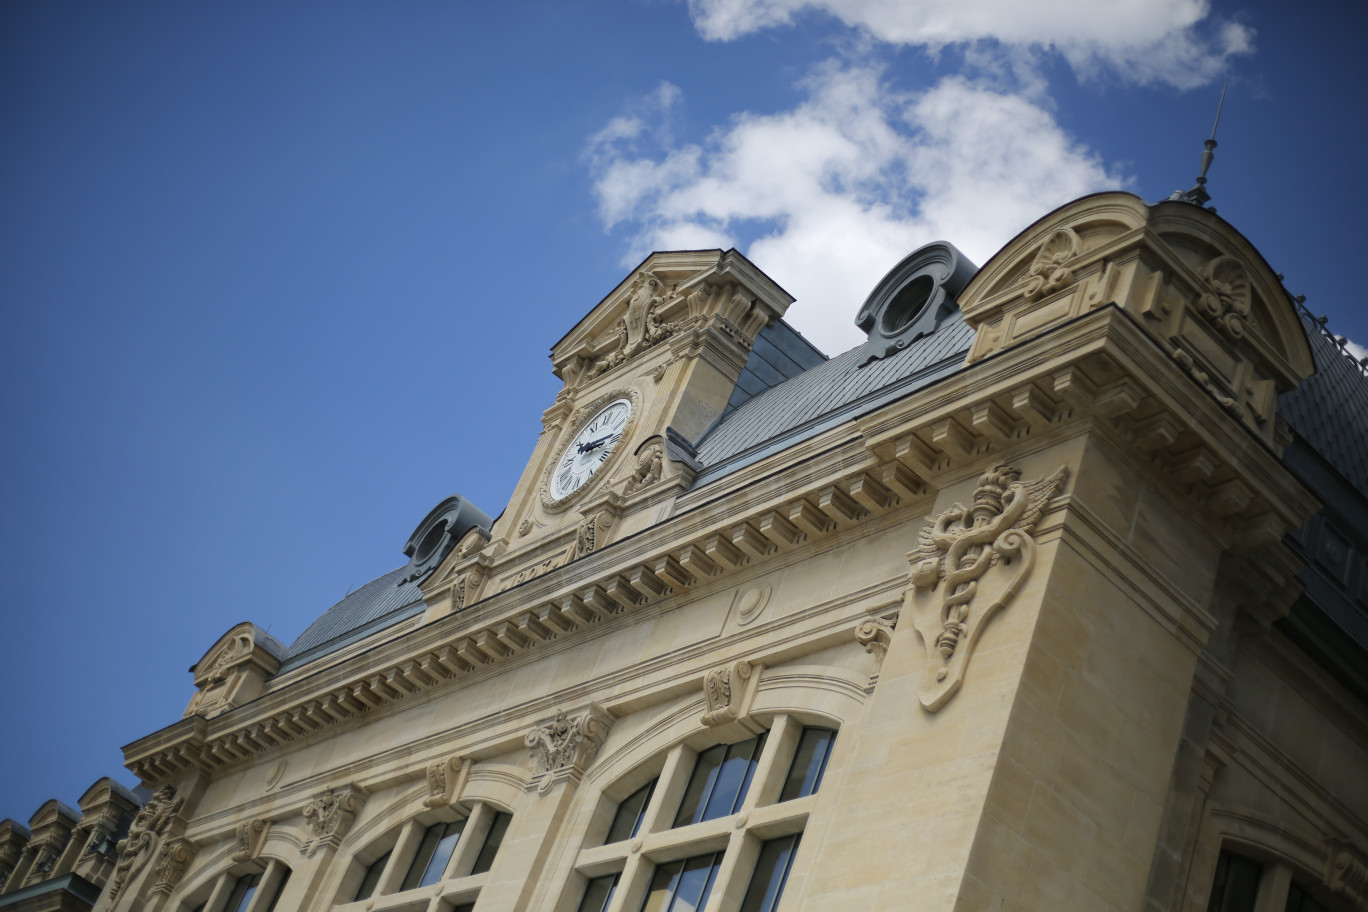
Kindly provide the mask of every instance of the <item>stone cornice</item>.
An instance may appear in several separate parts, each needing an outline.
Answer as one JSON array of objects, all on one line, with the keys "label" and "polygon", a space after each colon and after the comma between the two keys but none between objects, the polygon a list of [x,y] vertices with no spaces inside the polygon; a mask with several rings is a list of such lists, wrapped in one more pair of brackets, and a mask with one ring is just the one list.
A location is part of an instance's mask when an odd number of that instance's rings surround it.
[{"label": "stone cornice", "polygon": [[[670,598],[779,554],[810,546],[871,517],[917,501],[941,484],[980,471],[983,463],[1005,448],[1017,453],[1046,446],[1069,435],[1099,431],[1118,435],[1177,480],[1173,492],[1194,502],[1226,547],[1240,551],[1273,546],[1317,506],[1268,449],[1198,386],[1122,310],[1105,306],[1034,338],[1029,345],[1007,349],[858,420],[751,467],[712,493],[680,498],[677,514],[643,531],[314,673],[207,722],[193,717],[125,747],[126,765],[149,784],[166,784],[198,770],[221,770],[389,704],[490,669],[591,628],[603,621]],[[801,470],[794,471],[794,456],[805,456]]]}]

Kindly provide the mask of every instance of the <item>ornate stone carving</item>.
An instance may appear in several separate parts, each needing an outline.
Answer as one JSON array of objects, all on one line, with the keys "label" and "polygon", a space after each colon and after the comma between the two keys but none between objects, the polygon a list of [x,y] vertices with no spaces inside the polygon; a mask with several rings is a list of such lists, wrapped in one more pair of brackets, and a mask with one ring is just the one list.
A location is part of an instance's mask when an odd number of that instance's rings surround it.
[{"label": "ornate stone carving", "polygon": [[262,819],[256,819],[239,824],[236,828],[236,848],[231,857],[233,862],[240,863],[253,859],[259,854],[264,844],[269,827],[269,821]]},{"label": "ornate stone carving", "polygon": [[304,807],[303,812],[311,837],[306,849],[306,854],[312,856],[320,847],[336,848],[349,830],[365,798],[366,792],[354,783],[326,790],[316,796]]},{"label": "ornate stone carving", "polygon": [[540,789],[544,792],[549,790],[554,783],[569,778],[578,778],[591,765],[611,726],[612,717],[598,705],[593,703],[572,716],[561,710],[551,719],[536,726],[524,738],[540,774]]},{"label": "ornate stone carving", "polygon": [[658,312],[666,303],[664,283],[654,271],[641,271],[633,281],[626,315],[619,321],[619,339],[613,351],[597,360],[589,371],[588,377],[592,378],[604,373],[673,335],[677,330],[677,324],[660,321]]},{"label": "ornate stone carving", "polygon": [[155,895],[163,895],[172,893],[181,881],[189,863],[197,852],[197,846],[185,838],[180,838],[166,841],[161,847],[154,867],[155,881],[151,892]]},{"label": "ornate stone carving", "polygon": [[1327,886],[1333,891],[1344,896],[1354,905],[1361,908],[1368,907],[1368,858],[1351,843],[1340,840],[1331,840],[1328,845],[1328,853],[1326,871],[1324,877]]},{"label": "ornate stone carving", "polygon": [[[935,712],[960,688],[973,647],[989,620],[1014,597],[1034,562],[1035,546],[1031,533],[1051,498],[1061,489],[1069,472],[1064,466],[1052,475],[1023,483],[1018,468],[999,464],[981,477],[969,508],[957,503],[938,516],[928,518],[921,532],[918,551],[909,553],[910,585],[903,600],[927,649],[928,661],[939,665],[933,679],[924,686],[919,699],[926,709]],[[975,602],[981,586],[993,594]],[[942,580],[946,582],[938,597],[935,591]],[[989,576],[994,567],[1001,573]]]},{"label": "ornate stone carving", "polygon": [[610,511],[600,511],[590,516],[583,521],[578,528],[574,554],[574,558],[579,558],[591,553],[602,544],[615,519]]},{"label": "ornate stone carving", "polygon": [[184,799],[176,797],[176,789],[171,786],[165,786],[156,792],[138,812],[131,824],[128,833],[117,845],[118,860],[110,893],[111,899],[117,896],[129,880],[147,861],[152,846],[166,830],[183,805]]},{"label": "ornate stone carving", "polygon": [[426,769],[428,794],[423,803],[427,807],[434,808],[447,806],[460,795],[465,781],[473,764],[472,759],[451,756],[431,762]]},{"label": "ornate stone carving", "polygon": [[651,443],[638,454],[636,466],[626,484],[625,492],[629,494],[652,485],[659,481],[662,477],[664,464],[664,448],[656,443]]},{"label": "ornate stone carving", "polygon": [[1172,353],[1173,359],[1228,412],[1238,419],[1242,417],[1242,406],[1231,396],[1211,377],[1209,373],[1198,366],[1191,354],[1180,348],[1175,348]]},{"label": "ornate stone carving", "polygon": [[700,718],[704,725],[715,726],[734,721],[742,714],[745,683],[752,675],[754,669],[748,661],[737,661],[711,669],[704,676],[704,692],[707,709]]},{"label": "ornate stone carving", "polygon": [[251,623],[243,623],[236,626],[226,633],[192,669],[197,690],[185,712],[186,716],[197,714],[210,718],[258,697],[266,678],[277,670],[285,651],[283,646]]},{"label": "ornate stone carving", "polygon": [[1233,339],[1239,339],[1244,335],[1250,315],[1251,301],[1251,287],[1248,273],[1240,261],[1230,256],[1220,256],[1207,263],[1201,272],[1211,290],[1201,294],[1198,300],[1199,311],[1218,326],[1224,334]]},{"label": "ornate stone carving", "polygon": [[876,669],[881,668],[891,641],[894,625],[888,621],[877,617],[869,617],[858,623],[856,630],[856,638],[866,651],[875,657]]},{"label": "ornate stone carving", "polygon": [[1034,301],[1060,290],[1073,283],[1074,277],[1067,264],[1077,256],[1081,245],[1078,235],[1071,228],[1063,227],[1054,232],[1037,253],[1024,279],[1026,285],[1025,296],[1027,300]]}]

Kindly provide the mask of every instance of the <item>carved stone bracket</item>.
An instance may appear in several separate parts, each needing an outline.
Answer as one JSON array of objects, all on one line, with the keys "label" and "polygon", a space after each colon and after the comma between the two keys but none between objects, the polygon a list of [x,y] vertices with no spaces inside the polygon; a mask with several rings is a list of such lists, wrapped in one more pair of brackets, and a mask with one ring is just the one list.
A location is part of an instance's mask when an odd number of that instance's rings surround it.
[{"label": "carved stone bracket", "polygon": [[197,852],[198,847],[188,839],[179,838],[166,841],[161,847],[154,867],[155,881],[151,891],[153,895],[167,895],[174,891],[181,881],[190,862]]},{"label": "carved stone bracket", "polygon": [[736,661],[710,669],[704,676],[704,695],[707,708],[699,720],[706,726],[716,726],[743,719],[747,716],[758,684],[760,667],[745,661]]},{"label": "carved stone bracket", "polygon": [[176,797],[176,789],[171,786],[165,786],[157,791],[138,812],[129,828],[128,834],[117,845],[118,860],[110,892],[111,899],[117,896],[127,883],[146,863],[157,840],[164,834],[183,805],[185,799]]},{"label": "carved stone bracket", "polygon": [[[969,508],[957,503],[936,517],[929,517],[920,534],[920,549],[908,554],[911,581],[903,601],[927,650],[928,664],[937,668],[920,693],[920,701],[927,710],[935,712],[949,700],[962,684],[966,668],[978,639],[989,620],[1014,597],[1034,563],[1035,545],[1031,533],[1052,497],[1061,489],[1069,473],[1065,466],[1049,476],[1023,483],[1018,468],[999,464],[981,477]],[[935,593],[942,579],[946,585]]]},{"label": "carved stone bracket", "polygon": [[578,780],[593,762],[612,725],[613,716],[596,703],[590,703],[587,707],[572,715],[561,710],[551,719],[539,724],[526,734],[524,741],[530,751],[540,777],[539,787],[542,792],[548,792],[554,784],[569,779]]},{"label": "carved stone bracket", "polygon": [[877,674],[883,663],[890,645],[896,620],[892,622],[879,617],[869,617],[859,622],[856,629],[856,639],[864,648],[866,652],[874,656],[875,660],[875,674]]},{"label": "carved stone bracket", "polygon": [[236,828],[236,848],[231,857],[233,863],[239,863],[251,860],[258,856],[265,842],[270,826],[270,822],[262,817],[239,824]]},{"label": "carved stone bracket", "polygon": [[603,545],[615,519],[615,513],[611,510],[601,510],[590,514],[582,521],[577,530],[575,545],[572,560],[591,553]]},{"label": "carved stone bracket", "polygon": [[305,853],[311,856],[320,848],[336,848],[348,832],[368,793],[361,787],[353,783],[347,785],[325,790],[313,798],[302,810],[310,836]]},{"label": "carved stone bracket", "polygon": [[472,759],[454,755],[431,762],[426,770],[428,793],[423,802],[426,807],[435,808],[449,806],[461,794],[473,763]]},{"label": "carved stone bracket", "polygon": [[1327,846],[1328,856],[1324,878],[1327,885],[1332,891],[1345,897],[1359,909],[1368,909],[1368,857],[1351,843],[1341,840],[1330,840]]}]

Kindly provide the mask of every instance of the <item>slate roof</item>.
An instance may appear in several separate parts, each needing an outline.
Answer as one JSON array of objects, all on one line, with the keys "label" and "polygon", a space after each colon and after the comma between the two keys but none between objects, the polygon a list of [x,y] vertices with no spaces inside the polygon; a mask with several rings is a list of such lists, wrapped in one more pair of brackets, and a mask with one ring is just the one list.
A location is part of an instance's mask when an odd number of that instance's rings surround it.
[{"label": "slate roof", "polygon": [[1302,307],[1300,312],[1317,371],[1297,389],[1279,397],[1279,412],[1302,439],[1314,449],[1361,494],[1368,498],[1368,379],[1358,365],[1314,317]]},{"label": "slate roof", "polygon": [[409,565],[406,563],[351,592],[319,617],[292,643],[280,669],[281,674],[302,665],[313,659],[333,652],[374,632],[421,613],[425,607],[417,580],[401,582]]},{"label": "slate roof", "polygon": [[863,344],[753,396],[727,414],[695,445],[703,467],[694,482],[695,488],[778,451],[925,386],[960,368],[973,339],[973,331],[956,312],[935,331],[891,356],[860,366],[860,361],[866,353]]},{"label": "slate roof", "polygon": [[825,355],[783,320],[777,320],[760,332],[723,413],[723,418],[755,396],[827,360]]}]

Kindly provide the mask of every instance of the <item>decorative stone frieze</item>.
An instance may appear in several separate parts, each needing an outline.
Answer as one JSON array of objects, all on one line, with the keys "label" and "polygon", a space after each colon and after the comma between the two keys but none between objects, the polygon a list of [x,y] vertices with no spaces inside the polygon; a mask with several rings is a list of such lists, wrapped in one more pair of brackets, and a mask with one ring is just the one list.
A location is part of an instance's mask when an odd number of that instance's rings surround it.
[{"label": "decorative stone frieze", "polygon": [[1351,843],[1340,840],[1331,840],[1327,846],[1327,862],[1324,878],[1327,886],[1334,892],[1341,895],[1360,909],[1368,909],[1368,856]]},{"label": "decorative stone frieze", "polygon": [[753,688],[746,686],[754,671],[754,667],[747,661],[736,661],[716,667],[708,671],[704,677],[704,696],[707,709],[701,716],[702,724],[709,726],[715,726],[735,721],[744,714],[748,703],[747,697],[753,693]]},{"label": "decorative stone frieze", "polygon": [[561,710],[551,719],[539,724],[526,734],[524,741],[531,753],[539,778],[539,789],[545,792],[558,782],[581,777],[594,760],[611,727],[613,717],[600,706],[592,703],[572,716]]},{"label": "decorative stone frieze", "polygon": [[184,799],[177,796],[177,790],[171,786],[165,786],[157,791],[138,812],[131,824],[127,835],[117,845],[118,860],[116,865],[113,883],[110,888],[110,898],[116,897],[134,875],[146,864],[157,841],[166,831],[184,804]]},{"label": "decorative stone frieze", "polygon": [[311,856],[321,848],[336,848],[349,831],[364,802],[367,792],[359,785],[353,783],[325,790],[314,797],[302,810],[310,837],[305,850],[306,854]]},{"label": "decorative stone frieze", "polygon": [[[179,838],[165,841],[159,851],[153,871],[155,878],[152,890],[153,895],[170,895],[180,883],[187,867],[197,852],[197,846],[188,839]],[[235,854],[234,861],[238,860]]]},{"label": "decorative stone frieze", "polygon": [[[920,534],[918,550],[909,554],[910,585],[904,602],[927,649],[928,660],[937,666],[932,680],[924,686],[919,697],[923,706],[932,713],[942,707],[962,685],[965,671],[978,638],[991,618],[1012,600],[1034,563],[1035,547],[1031,534],[1050,500],[1061,489],[1069,474],[1066,466],[1051,475],[1023,483],[1019,468],[998,464],[981,477],[969,508],[957,503],[939,515],[928,518]],[[986,576],[997,567],[1002,578],[991,585]],[[988,594],[979,598],[981,585]]]},{"label": "decorative stone frieze", "polygon": [[270,823],[267,819],[259,818],[239,823],[235,830],[236,848],[231,857],[233,863],[239,863],[251,860],[258,856],[264,844],[269,831]]}]

